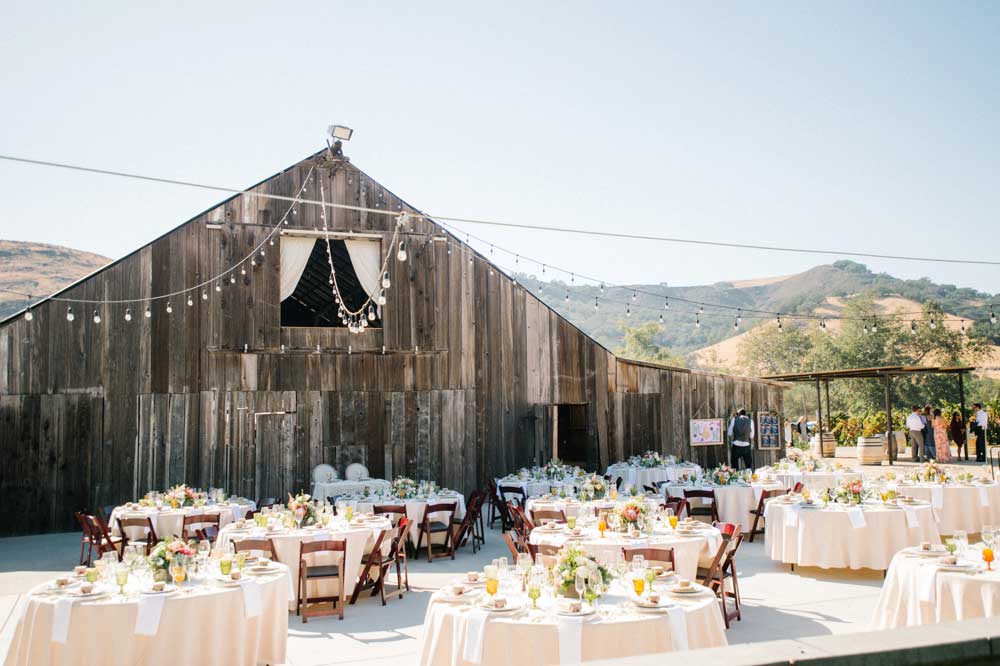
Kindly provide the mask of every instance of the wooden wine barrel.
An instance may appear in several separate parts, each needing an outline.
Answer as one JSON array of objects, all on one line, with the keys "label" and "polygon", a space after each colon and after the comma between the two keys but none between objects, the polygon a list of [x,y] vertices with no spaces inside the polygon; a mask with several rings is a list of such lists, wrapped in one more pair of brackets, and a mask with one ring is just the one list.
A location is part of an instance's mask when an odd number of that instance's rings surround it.
[{"label": "wooden wine barrel", "polygon": [[834,436],[831,432],[824,431],[822,434],[822,447],[820,447],[818,436],[814,434],[810,440],[810,450],[815,455],[826,458],[831,458],[835,457],[836,445],[836,440]]},{"label": "wooden wine barrel", "polygon": [[885,443],[885,437],[881,435],[863,436],[858,438],[857,443],[857,458],[860,464],[865,465],[880,465],[885,457],[883,451]]}]

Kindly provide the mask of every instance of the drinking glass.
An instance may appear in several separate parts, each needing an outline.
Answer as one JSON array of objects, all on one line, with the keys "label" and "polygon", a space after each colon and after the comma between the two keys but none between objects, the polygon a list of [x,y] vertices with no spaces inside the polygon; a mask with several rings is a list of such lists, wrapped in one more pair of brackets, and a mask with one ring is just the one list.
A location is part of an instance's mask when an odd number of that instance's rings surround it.
[{"label": "drinking glass", "polygon": [[645,579],[642,571],[632,571],[632,578],[633,588],[636,595],[641,597],[645,588]]},{"label": "drinking glass", "polygon": [[656,571],[651,567],[647,567],[645,571],[645,580],[647,588],[651,593],[653,589],[653,584],[655,580],[656,576]]},{"label": "drinking glass", "polygon": [[219,562],[220,573],[225,576],[229,576],[231,572],[232,568],[232,559],[228,557],[223,557]]},{"label": "drinking glass", "polygon": [[245,551],[241,551],[236,553],[234,557],[234,561],[239,571],[242,571],[244,567],[246,561],[247,555]]},{"label": "drinking glass", "polygon": [[966,531],[962,530],[956,530],[953,536],[957,544],[958,555],[961,556],[965,554],[968,546],[968,537]]},{"label": "drinking glass", "polygon": [[85,577],[88,583],[95,583],[100,578],[100,574],[99,570],[95,567],[90,567],[86,569]]},{"label": "drinking glass", "polygon": [[532,602],[532,607],[537,609],[537,601],[541,594],[541,590],[545,577],[543,572],[535,570],[531,572],[529,575],[527,591],[527,596]]},{"label": "drinking glass", "polygon": [[484,568],[484,575],[486,579],[486,591],[491,597],[496,594],[498,587],[498,570],[496,565],[486,565]]},{"label": "drinking glass", "polygon": [[184,564],[180,563],[172,563],[170,566],[170,573],[173,580],[180,590],[182,582],[186,579],[186,569]]},{"label": "drinking glass", "polygon": [[600,536],[603,538],[607,529],[607,523],[603,513],[598,520],[597,528],[600,533]]},{"label": "drinking glass", "polygon": [[500,579],[506,578],[508,573],[508,561],[507,557],[499,557],[496,562],[498,577]]},{"label": "drinking glass", "polygon": [[987,563],[987,570],[991,571],[991,564],[994,559],[994,553],[992,548],[984,548],[982,552],[982,556],[983,560]]},{"label": "drinking glass", "polygon": [[996,533],[995,528],[991,525],[982,525],[981,536],[982,542],[988,547],[992,548],[994,544]]},{"label": "drinking glass", "polygon": [[668,518],[669,523],[672,529],[676,529],[678,522],[678,516],[674,515],[670,515]]},{"label": "drinking glass", "polygon": [[645,568],[645,561],[643,555],[634,555],[631,561],[631,567],[633,571],[640,572]]},{"label": "drinking glass", "polygon": [[530,555],[526,553],[518,553],[516,565],[520,575],[522,586],[522,590],[524,590],[527,583],[527,578],[533,563]]},{"label": "drinking glass", "polygon": [[577,520],[575,516],[568,516],[567,519],[567,525],[569,529],[575,529]]},{"label": "drinking glass", "polygon": [[128,581],[129,571],[129,566],[122,564],[117,567],[115,571],[115,581],[119,588],[120,594],[124,597],[124,587]]},{"label": "drinking glass", "polygon": [[578,569],[575,574],[574,586],[579,598],[583,599],[583,593],[587,584],[587,573]]},{"label": "drinking glass", "polygon": [[957,545],[954,539],[948,538],[950,539],[945,539],[944,544],[947,551],[950,555],[954,555],[957,549]]}]

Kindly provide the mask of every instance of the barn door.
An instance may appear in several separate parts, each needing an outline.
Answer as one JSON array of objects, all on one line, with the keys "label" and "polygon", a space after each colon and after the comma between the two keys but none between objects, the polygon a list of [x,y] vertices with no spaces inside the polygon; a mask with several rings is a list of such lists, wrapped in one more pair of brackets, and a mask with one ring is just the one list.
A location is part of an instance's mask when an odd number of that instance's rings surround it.
[{"label": "barn door", "polygon": [[198,434],[200,410],[200,400],[198,394],[143,394],[139,396],[137,408],[138,434],[136,442],[133,496],[140,497],[151,490],[162,491],[181,483],[201,485],[199,474],[199,445]]},{"label": "barn door", "polygon": [[535,404],[533,409],[535,430],[534,459],[534,464],[540,466],[556,456],[557,447],[556,434],[556,425],[555,421],[557,413],[555,405]]}]

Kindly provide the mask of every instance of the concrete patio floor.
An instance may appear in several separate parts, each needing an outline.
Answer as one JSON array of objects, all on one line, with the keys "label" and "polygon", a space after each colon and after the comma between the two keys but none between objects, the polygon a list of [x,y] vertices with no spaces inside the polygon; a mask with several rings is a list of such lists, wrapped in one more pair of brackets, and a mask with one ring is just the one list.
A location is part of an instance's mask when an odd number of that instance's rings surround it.
[{"label": "concrete patio floor", "polygon": [[[795,572],[766,558],[762,534],[754,543],[744,542],[737,560],[744,607],[742,621],[735,622],[727,635],[731,645],[773,640],[866,631],[883,581],[882,572],[798,568]],[[486,547],[474,556],[467,547],[454,560],[440,559],[430,564],[418,558],[410,561],[411,592],[402,599],[390,599],[384,608],[376,598],[362,597],[355,606],[348,606],[343,622],[334,617],[314,619],[306,624],[292,614],[289,618],[288,664],[295,666],[374,663],[398,666],[415,664],[419,637],[427,602],[433,591],[465,571],[479,569],[493,558],[508,554],[498,530],[488,532]],[[0,660],[5,656],[18,619],[24,594],[32,587],[70,569],[78,560],[79,534],[69,533],[0,539]],[[886,468],[864,467],[865,476],[880,475]],[[977,472],[989,473],[983,465],[961,463]],[[910,467],[913,463],[901,463],[898,467]]]}]

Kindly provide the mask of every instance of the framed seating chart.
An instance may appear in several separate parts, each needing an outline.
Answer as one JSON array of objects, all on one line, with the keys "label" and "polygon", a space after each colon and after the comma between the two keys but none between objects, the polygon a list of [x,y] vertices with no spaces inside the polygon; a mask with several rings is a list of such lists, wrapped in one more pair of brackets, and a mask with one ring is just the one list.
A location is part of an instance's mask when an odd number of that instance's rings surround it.
[{"label": "framed seating chart", "polygon": [[757,414],[757,434],[758,448],[766,450],[781,448],[781,428],[780,417],[777,413],[768,411],[759,411]]}]

